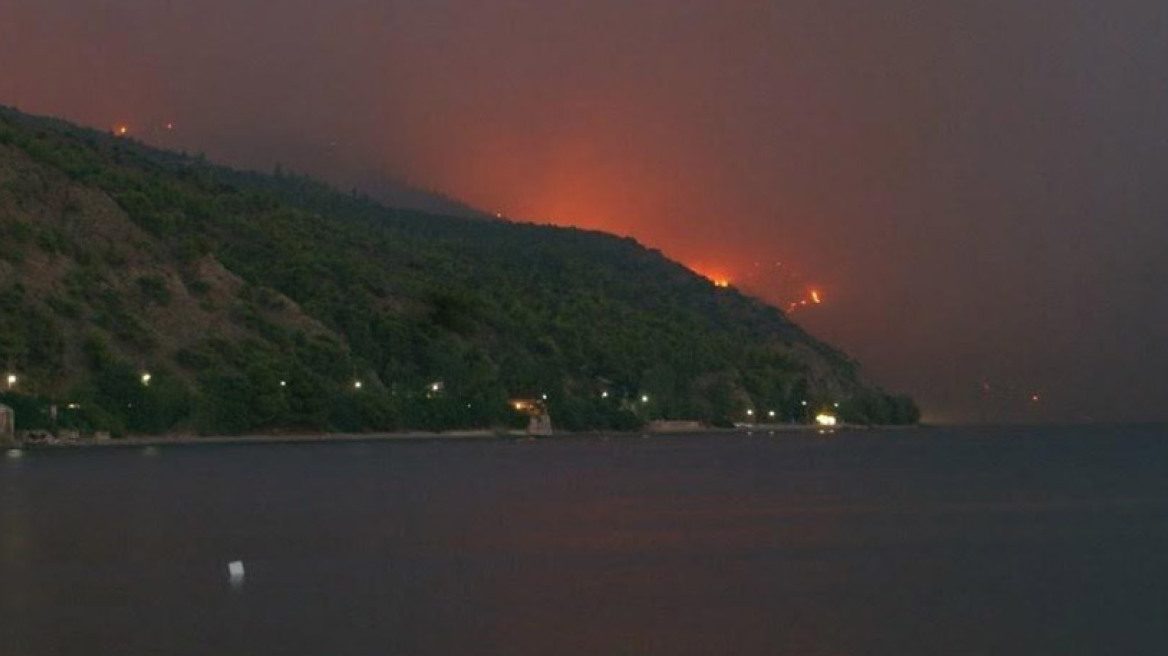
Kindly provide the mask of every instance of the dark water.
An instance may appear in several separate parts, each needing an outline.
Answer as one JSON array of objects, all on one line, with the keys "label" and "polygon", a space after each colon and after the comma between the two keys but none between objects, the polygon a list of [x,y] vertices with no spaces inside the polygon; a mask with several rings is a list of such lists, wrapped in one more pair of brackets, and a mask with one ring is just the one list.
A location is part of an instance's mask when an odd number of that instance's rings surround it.
[{"label": "dark water", "polygon": [[[170,447],[27,453],[23,459],[0,462],[0,656],[55,654],[823,654],[1168,654],[1168,428],[1125,428],[928,430],[872,433],[583,439],[532,442],[382,443]],[[234,589],[226,573],[230,560],[245,561],[246,581]]]}]

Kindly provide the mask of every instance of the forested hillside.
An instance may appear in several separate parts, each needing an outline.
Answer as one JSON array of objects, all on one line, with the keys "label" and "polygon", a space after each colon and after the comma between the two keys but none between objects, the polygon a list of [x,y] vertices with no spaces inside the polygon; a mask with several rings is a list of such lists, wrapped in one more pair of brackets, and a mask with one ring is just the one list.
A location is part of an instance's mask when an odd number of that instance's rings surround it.
[{"label": "forested hillside", "polygon": [[24,428],[50,421],[43,407],[58,405],[58,424],[125,434],[177,432],[216,434],[274,430],[395,430],[507,426],[517,421],[507,399],[545,397],[557,428],[630,428],[655,418],[697,419],[719,425],[774,411],[777,419],[802,421],[837,402],[843,419],[865,422],[914,422],[918,414],[912,402],[864,385],[852,360],[803,332],[778,310],[730,289],[722,289],[635,241],[602,233],[512,222],[448,217],[391,209],[354,193],[342,193],[302,177],[239,172],[92,130],[0,108],[0,366],[16,377],[0,400],[16,407]]}]

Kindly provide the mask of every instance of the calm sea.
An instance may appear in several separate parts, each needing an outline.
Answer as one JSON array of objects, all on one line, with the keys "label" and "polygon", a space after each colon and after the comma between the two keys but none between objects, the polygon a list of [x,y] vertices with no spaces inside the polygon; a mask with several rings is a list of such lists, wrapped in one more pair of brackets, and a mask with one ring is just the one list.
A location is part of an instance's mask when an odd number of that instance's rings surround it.
[{"label": "calm sea", "polygon": [[[518,441],[199,446],[34,452],[0,462],[0,655],[189,654],[682,655],[686,654],[909,655],[1168,654],[1168,427],[1120,428],[941,429],[815,434],[585,438]],[[231,561],[243,562],[243,581],[228,580]]]}]

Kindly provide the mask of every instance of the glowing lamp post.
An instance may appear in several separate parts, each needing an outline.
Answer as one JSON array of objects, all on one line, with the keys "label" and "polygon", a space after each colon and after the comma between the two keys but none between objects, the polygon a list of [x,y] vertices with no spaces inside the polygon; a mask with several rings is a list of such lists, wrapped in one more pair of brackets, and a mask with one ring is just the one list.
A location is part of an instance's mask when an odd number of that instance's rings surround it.
[{"label": "glowing lamp post", "polygon": [[6,381],[9,389],[13,388],[17,385],[18,381],[18,376],[15,374],[8,374]]}]

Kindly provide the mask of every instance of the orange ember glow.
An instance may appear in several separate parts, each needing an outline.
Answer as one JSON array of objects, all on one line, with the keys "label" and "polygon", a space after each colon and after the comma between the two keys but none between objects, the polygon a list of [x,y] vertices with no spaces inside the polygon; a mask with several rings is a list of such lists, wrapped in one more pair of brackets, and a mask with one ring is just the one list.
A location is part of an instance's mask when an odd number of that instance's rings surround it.
[{"label": "orange ember glow", "polygon": [[115,136],[122,137],[127,136],[129,132],[129,127],[123,124],[118,124],[113,129],[113,133]]},{"label": "orange ember glow", "polygon": [[789,302],[787,305],[787,312],[789,313],[806,306],[822,304],[824,299],[818,289],[809,289],[806,296]]},{"label": "orange ember glow", "polygon": [[721,288],[728,288],[731,284],[730,278],[724,274],[708,272],[704,267],[696,266],[688,266],[689,269],[696,274],[706,279],[716,287]]}]

